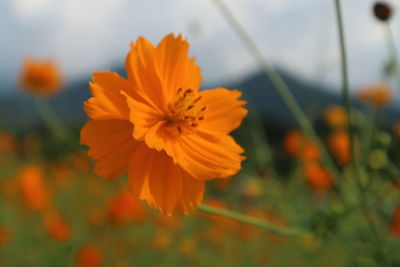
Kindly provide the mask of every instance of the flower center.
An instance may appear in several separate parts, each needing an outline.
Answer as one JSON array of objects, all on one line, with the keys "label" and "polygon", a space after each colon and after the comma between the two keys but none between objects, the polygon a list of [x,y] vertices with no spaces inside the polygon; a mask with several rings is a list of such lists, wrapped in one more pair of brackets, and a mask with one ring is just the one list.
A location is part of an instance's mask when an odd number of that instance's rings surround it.
[{"label": "flower center", "polygon": [[169,129],[176,133],[189,132],[194,130],[204,118],[204,112],[207,108],[198,103],[201,97],[198,93],[191,89],[184,90],[181,88],[179,88],[176,93],[175,102],[168,105],[168,109],[164,117]]}]

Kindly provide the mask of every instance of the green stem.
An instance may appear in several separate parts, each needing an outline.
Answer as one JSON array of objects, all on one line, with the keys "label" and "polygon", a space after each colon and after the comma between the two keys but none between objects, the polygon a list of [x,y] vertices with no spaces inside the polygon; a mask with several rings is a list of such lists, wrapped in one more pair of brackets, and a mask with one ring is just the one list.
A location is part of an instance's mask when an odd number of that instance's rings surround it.
[{"label": "green stem", "polygon": [[[264,129],[262,119],[254,107],[253,110],[252,115],[248,117],[248,130],[252,144],[253,150],[253,154],[256,159],[258,164],[257,169],[261,166],[267,166],[271,172],[272,176],[277,177],[277,174],[274,165],[273,153],[272,148],[268,141],[266,137],[266,130]],[[247,105],[251,104],[250,100]],[[264,159],[260,160],[260,158],[261,157]]]},{"label": "green stem", "polygon": [[394,61],[394,74],[396,78],[397,87],[400,87],[400,83],[399,62],[398,53],[395,40],[393,34],[390,23],[388,21],[385,25],[387,42],[389,47],[389,52],[391,55],[391,57]]},{"label": "green stem", "polygon": [[348,119],[348,130],[350,142],[350,147],[353,163],[355,163],[356,158],[354,142],[354,134],[352,124],[352,109],[350,99],[349,84],[348,80],[347,59],[347,55],[345,45],[345,39],[343,23],[340,4],[340,0],[335,0],[335,6],[338,32],[341,58],[341,65],[342,87],[342,95],[343,105],[347,113]]},{"label": "green stem", "polygon": [[39,115],[48,128],[50,129],[57,138],[65,142],[69,140],[70,135],[68,130],[63,123],[57,116],[50,106],[48,102],[44,99],[38,97],[34,97],[34,102]]},{"label": "green stem", "polygon": [[347,59],[345,43],[345,39],[343,21],[341,10],[340,0],[335,0],[335,8],[336,14],[340,48],[341,56],[341,63],[342,85],[342,91],[343,103],[348,115],[348,129],[350,142],[350,146],[352,158],[352,162],[354,167],[355,173],[355,178],[360,195],[361,207],[361,211],[364,216],[371,231],[374,237],[376,242],[375,244],[378,251],[381,251],[381,239],[378,231],[375,225],[374,220],[371,215],[368,209],[367,204],[366,188],[362,185],[362,177],[364,174],[362,169],[358,162],[355,148],[354,139],[354,135],[351,116],[352,112],[349,90],[348,74],[347,65]]},{"label": "green stem", "polygon": [[368,156],[371,149],[373,138],[375,130],[375,127],[377,119],[377,110],[378,109],[374,108],[370,110],[370,113],[368,117],[370,119],[367,123],[366,127],[364,143],[364,150],[363,152],[364,164],[368,165]]},{"label": "green stem", "polygon": [[237,221],[257,227],[266,231],[274,233],[283,235],[296,236],[306,236],[311,234],[304,230],[300,229],[291,228],[282,226],[278,226],[276,225],[260,219],[252,217],[236,212],[224,209],[212,207],[206,204],[202,204],[198,206],[198,210],[211,214],[226,217]]},{"label": "green stem", "polygon": [[387,38],[391,55],[395,61],[396,65],[396,69],[397,71],[398,67],[397,65],[399,61],[398,58],[398,53],[392,30],[390,24],[391,23],[385,23],[387,35]]},{"label": "green stem", "polygon": [[213,2],[226,20],[249,51],[253,56],[271,82],[299,126],[308,137],[315,142],[321,152],[323,163],[330,169],[334,176],[340,178],[340,181],[343,180],[341,174],[338,170],[329,154],[314,130],[312,125],[292,94],[287,85],[276,70],[269,62],[259,47],[249,34],[231,12],[227,6],[220,0],[213,0]]}]

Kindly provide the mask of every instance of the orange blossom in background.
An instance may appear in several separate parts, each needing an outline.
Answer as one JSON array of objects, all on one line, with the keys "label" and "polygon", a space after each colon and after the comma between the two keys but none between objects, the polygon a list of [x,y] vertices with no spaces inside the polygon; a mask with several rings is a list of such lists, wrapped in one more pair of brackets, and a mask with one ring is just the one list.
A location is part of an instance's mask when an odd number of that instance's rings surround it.
[{"label": "orange blossom in background", "polygon": [[44,61],[37,60],[29,58],[27,58],[23,61],[22,72],[20,78],[20,84],[24,90],[28,92],[44,96],[49,96],[59,91],[60,87],[61,87],[62,79],[58,69],[54,62],[50,60]]}]

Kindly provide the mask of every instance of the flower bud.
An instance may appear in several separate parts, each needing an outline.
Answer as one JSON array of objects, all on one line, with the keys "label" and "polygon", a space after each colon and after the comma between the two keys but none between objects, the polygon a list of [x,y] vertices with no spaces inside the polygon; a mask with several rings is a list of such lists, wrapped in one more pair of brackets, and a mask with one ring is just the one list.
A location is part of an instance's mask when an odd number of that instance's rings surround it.
[{"label": "flower bud", "polygon": [[379,20],[383,22],[389,21],[390,18],[392,14],[392,7],[387,3],[379,1],[374,4],[373,10],[375,17]]}]

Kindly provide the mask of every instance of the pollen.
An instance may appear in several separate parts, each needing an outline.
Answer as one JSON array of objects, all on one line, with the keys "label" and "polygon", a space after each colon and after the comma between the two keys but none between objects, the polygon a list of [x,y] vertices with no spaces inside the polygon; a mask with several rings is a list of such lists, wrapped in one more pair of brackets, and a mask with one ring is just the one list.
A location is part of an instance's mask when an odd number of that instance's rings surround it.
[{"label": "pollen", "polygon": [[193,131],[195,127],[197,127],[204,119],[204,112],[206,109],[206,107],[200,104],[201,97],[198,93],[191,89],[185,89],[179,88],[176,92],[175,99],[174,103],[168,105],[168,109],[166,113],[164,118],[169,128],[176,132],[181,133],[184,131]]}]

